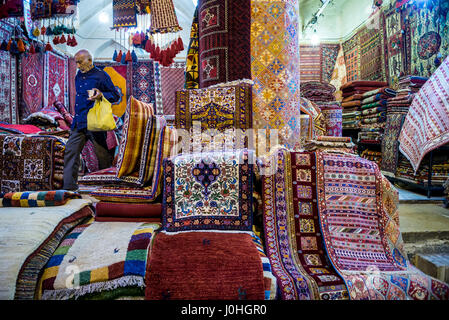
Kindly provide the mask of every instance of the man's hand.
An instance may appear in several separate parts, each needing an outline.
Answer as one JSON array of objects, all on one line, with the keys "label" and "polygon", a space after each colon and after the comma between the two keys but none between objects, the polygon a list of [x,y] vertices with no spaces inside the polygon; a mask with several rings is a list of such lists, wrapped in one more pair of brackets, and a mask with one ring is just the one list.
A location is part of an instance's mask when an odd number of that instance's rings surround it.
[{"label": "man's hand", "polygon": [[102,92],[96,88],[91,89],[94,90],[94,95],[92,96],[87,99],[92,101],[101,99],[103,96]]}]

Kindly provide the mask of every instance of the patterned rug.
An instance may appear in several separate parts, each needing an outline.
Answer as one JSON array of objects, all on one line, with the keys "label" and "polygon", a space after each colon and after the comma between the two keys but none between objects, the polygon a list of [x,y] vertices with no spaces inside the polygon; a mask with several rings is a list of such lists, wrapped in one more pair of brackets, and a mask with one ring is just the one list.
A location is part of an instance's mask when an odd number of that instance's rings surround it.
[{"label": "patterned rug", "polygon": [[320,224],[326,251],[333,266],[345,282],[351,299],[362,300],[449,299],[449,286],[423,273],[411,265],[404,252],[401,233],[399,229],[398,192],[380,172],[376,164],[360,157],[355,156],[317,152],[317,189]]},{"label": "patterned rug", "polygon": [[130,27],[137,27],[137,18],[136,14],[137,12],[136,7],[135,0],[113,0],[113,28]]},{"label": "patterned rug", "polygon": [[185,76],[185,89],[195,89],[199,88],[199,50],[198,11],[198,5],[195,10],[191,27],[190,36],[190,40],[189,45],[187,51],[186,65]]},{"label": "patterned rug", "polygon": [[330,84],[334,86],[336,88],[335,97],[336,101],[340,101],[343,99],[342,94],[340,87],[346,83],[347,81],[347,76],[345,60],[342,46],[340,46],[340,47],[336,61],[330,81]]},{"label": "patterned rug", "polygon": [[342,137],[342,115],[343,109],[339,102],[319,103],[317,102],[318,107],[320,108],[323,115],[325,125],[326,136],[333,136]]},{"label": "patterned rug", "polygon": [[340,46],[339,44],[321,44],[321,71],[322,69],[321,78],[321,82],[329,82],[331,81],[335,66],[338,55],[339,54]]},{"label": "patterned rug", "polygon": [[243,149],[235,152],[219,152],[183,154],[164,160],[163,225],[163,229],[168,232],[174,232],[194,230],[227,230],[252,231],[253,207],[252,191],[254,157],[252,152]]},{"label": "patterned rug", "polygon": [[300,82],[317,81],[321,81],[322,75],[322,59],[321,55],[322,51],[320,45],[299,45],[300,63]]},{"label": "patterned rug", "polygon": [[161,226],[157,223],[105,222],[95,222],[92,217],[88,222],[77,226],[64,238],[44,268],[41,280],[41,300],[58,300],[77,299],[85,295],[100,292],[104,290],[112,290],[122,287],[135,286],[143,288],[148,256],[150,248],[150,242],[155,230]]},{"label": "patterned rug", "polygon": [[73,115],[75,115],[75,102],[76,96],[75,77],[78,70],[74,57],[70,57],[68,60],[68,64],[69,70],[68,72],[69,76],[69,100],[70,106],[66,106],[66,109]]},{"label": "patterned rug", "polygon": [[65,235],[75,226],[94,214],[90,200],[82,199],[72,199],[65,205],[56,207],[24,208],[9,207],[1,209],[0,222],[2,229],[2,238],[9,241],[3,241],[0,247],[0,258],[2,262],[0,268],[0,280],[2,284],[0,288],[0,300],[29,300],[36,299],[35,293],[38,286],[40,272],[51,257]]},{"label": "patterned rug", "polygon": [[21,135],[0,135],[0,146],[1,150],[0,159],[0,170],[1,174],[0,181],[0,192],[6,193],[9,192],[29,191],[44,190],[53,190],[53,178],[54,165],[53,161],[54,155],[54,139],[32,138]]},{"label": "patterned rug", "polygon": [[112,81],[114,85],[118,91],[121,98],[116,103],[112,104],[113,113],[119,117],[122,117],[126,110],[128,99],[130,95],[128,91],[128,82],[130,81],[128,78],[128,69],[130,65],[123,65],[119,63],[111,62],[95,62],[94,65],[100,69],[102,69],[110,76]]},{"label": "patterned rug", "polygon": [[[429,0],[425,7],[421,6],[414,8],[416,6],[411,6],[403,13],[408,16],[408,27],[410,31],[410,42],[406,45],[411,48],[407,55],[410,57],[410,71],[412,75],[428,77],[438,68],[438,64],[434,61],[438,54],[441,54],[440,63],[449,55],[449,16],[447,13],[447,0]],[[438,10],[446,5],[446,9]]]},{"label": "patterned rug", "polygon": [[398,163],[399,145],[398,139],[400,134],[403,123],[408,112],[393,112],[387,110],[387,115],[385,128],[381,145],[382,154],[382,158],[381,169],[383,174],[391,176],[395,176],[396,171]]},{"label": "patterned rug", "polygon": [[[299,77],[300,73],[299,48],[297,33],[299,29],[296,11],[299,3],[295,0],[286,2],[282,1],[268,1],[251,0],[251,69],[253,84],[253,116],[255,129],[279,130],[279,144],[292,148],[299,148],[301,132],[300,127],[300,112],[297,107],[300,99]],[[258,149],[258,155],[266,151]]]},{"label": "patterned rug", "polygon": [[69,106],[68,77],[68,59],[55,54],[52,52],[46,52],[44,59],[44,106],[52,105],[53,103],[57,101],[61,102],[64,106]]},{"label": "patterned rug", "polygon": [[155,61],[154,66],[155,99],[155,110],[157,115],[175,115],[176,109],[176,91],[184,89],[185,83],[185,72],[186,66],[185,62],[175,62],[166,68]]},{"label": "patterned rug", "polygon": [[270,160],[276,171],[272,175],[263,175],[263,194],[265,237],[267,252],[274,274],[278,280],[282,299],[331,300],[348,299],[348,295],[345,285],[328,260],[323,245],[323,241],[320,231],[316,198],[316,166],[314,153],[300,152],[290,152],[285,149],[280,149]]},{"label": "patterned rug", "polygon": [[17,98],[16,75],[16,58],[10,55],[10,53],[6,51],[0,51],[0,121],[5,122],[11,124],[18,124],[19,122],[18,103]]},{"label": "patterned rug", "polygon": [[357,35],[360,47],[360,79],[367,80],[386,81],[387,74],[386,71],[386,64],[384,46],[384,29],[385,18],[383,12],[380,11],[369,18],[370,20],[357,33]]},{"label": "patterned rug", "polygon": [[449,142],[449,57],[446,57],[442,64],[431,76],[414,97],[404,122],[399,138],[400,150],[410,161],[415,171],[416,172],[424,156],[429,152]]},{"label": "patterned rug", "polygon": [[152,103],[154,107],[154,105],[156,100],[155,95],[154,65],[153,60],[138,60],[140,61],[128,64],[127,72],[127,76],[128,96],[132,96],[136,99],[145,103]]},{"label": "patterned rug", "polygon": [[25,109],[23,114],[25,117],[32,113],[40,111],[43,106],[43,74],[44,56],[40,52],[35,54],[23,55],[21,59],[22,75],[22,87],[23,85],[22,96],[23,100]]},{"label": "patterned rug", "polygon": [[239,0],[198,0],[199,41],[199,74],[200,88],[204,88],[214,84],[227,82],[244,79],[251,79],[250,35],[251,7],[251,1],[247,0],[243,1]]},{"label": "patterned rug", "polygon": [[346,78],[348,82],[361,79],[360,74],[360,45],[358,37],[356,32],[351,38],[346,41],[342,43],[346,67]]},{"label": "patterned rug", "polygon": [[145,280],[146,288],[145,297],[149,300],[265,300],[265,290],[264,277],[260,254],[250,234],[222,232],[189,232],[172,235],[161,233],[155,235]]}]

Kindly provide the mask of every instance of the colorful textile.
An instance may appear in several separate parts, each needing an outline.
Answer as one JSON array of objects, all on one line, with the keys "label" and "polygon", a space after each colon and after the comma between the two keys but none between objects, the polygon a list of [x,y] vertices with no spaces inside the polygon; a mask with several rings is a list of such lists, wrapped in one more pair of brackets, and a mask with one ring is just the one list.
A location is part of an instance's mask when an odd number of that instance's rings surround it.
[{"label": "colorful textile", "polygon": [[305,300],[320,299],[327,300],[348,299],[348,294],[344,283],[327,259],[323,246],[318,217],[316,198],[316,177],[315,154],[303,152],[290,152],[285,149],[278,150],[267,165],[277,168],[272,174],[263,176],[263,192],[265,239],[267,252],[274,274],[278,280],[282,299],[298,299]]},{"label": "colorful textile", "polygon": [[155,105],[155,89],[154,68],[154,64],[153,60],[138,60],[140,61],[128,64],[127,73],[127,94],[134,97],[135,99],[147,104],[151,104]]},{"label": "colorful textile", "polygon": [[[301,129],[300,124],[300,111],[297,107],[300,102],[300,70],[298,32],[299,24],[297,12],[298,0],[284,1],[268,1],[251,0],[251,71],[253,83],[253,116],[255,129],[278,130],[279,144],[292,148],[300,148]],[[257,148],[258,155],[265,151]]]},{"label": "colorful textile", "polygon": [[324,119],[326,130],[326,135],[331,136],[342,136],[342,113],[343,109],[339,102],[331,102],[329,103],[316,103],[320,108],[323,115],[324,115]]},{"label": "colorful textile", "polygon": [[346,41],[342,43],[346,67],[346,75],[347,81],[352,81],[361,79],[360,76],[360,44],[358,38],[356,34]]},{"label": "colorful textile", "polygon": [[321,55],[321,47],[316,45],[299,45],[299,52],[300,56],[299,60],[301,64],[300,69],[300,79],[301,83],[309,81],[321,81],[322,76]]},{"label": "colorful textile", "polygon": [[144,139],[148,136],[146,134],[146,129],[149,125],[151,130],[147,133],[151,133],[152,117],[154,113],[153,105],[138,100],[131,96],[128,101],[123,128],[123,133],[119,148],[119,157],[117,161],[117,169],[118,167],[117,177],[120,178],[123,176],[129,175],[138,170],[140,157],[142,153]]},{"label": "colorful textile", "polygon": [[33,125],[21,124],[12,124],[0,123],[0,129],[6,131],[13,133],[26,134],[34,134],[39,132],[42,130],[38,127]]},{"label": "colorful textile", "polygon": [[146,285],[145,298],[149,300],[242,300],[265,300],[265,290],[264,277],[260,254],[250,234],[213,232],[192,232],[169,235],[162,232],[156,235],[154,241],[146,275]]},{"label": "colorful textile", "polygon": [[410,6],[405,10],[404,14],[408,17],[406,29],[410,31],[410,39],[407,45],[409,52],[407,52],[409,59],[409,68],[406,72],[418,76],[430,77],[439,66],[439,65],[449,54],[449,16],[447,13],[447,4],[445,0],[429,0],[425,6]]},{"label": "colorful textile", "polygon": [[24,112],[23,117],[25,117],[32,113],[39,111],[43,106],[43,72],[44,58],[43,54],[39,53],[24,55],[21,57],[22,77],[22,84],[23,88],[22,92],[22,96],[25,108]]},{"label": "colorful textile", "polygon": [[128,27],[136,27],[137,25],[136,9],[134,0],[113,0],[113,28]]},{"label": "colorful textile", "polygon": [[112,105],[112,109],[113,113],[119,117],[122,117],[126,110],[128,100],[130,95],[128,87],[130,81],[131,81],[128,77],[128,68],[131,68],[130,64],[128,65],[123,65],[119,63],[111,62],[94,62],[95,66],[105,71],[109,75],[121,98],[116,102]]},{"label": "colorful textile", "polygon": [[379,10],[371,16],[370,15],[369,21],[356,33],[360,43],[360,79],[367,80],[387,81],[386,59],[385,58],[384,44],[385,18],[382,10]]},{"label": "colorful textile", "polygon": [[[335,269],[345,282],[351,299],[399,300],[412,299],[449,299],[449,286],[426,275],[411,265],[404,252],[402,238],[399,229],[398,202],[398,192],[379,171],[377,165],[372,162],[356,156],[317,152],[317,188],[320,224],[326,251]],[[341,175],[346,178],[341,180]]]},{"label": "colorful textile", "polygon": [[36,299],[35,294],[38,284],[40,272],[51,257],[65,235],[75,226],[93,214],[90,200],[82,199],[72,199],[63,206],[30,208],[19,208],[15,207],[1,208],[0,221],[2,228],[2,238],[9,241],[2,241],[0,248],[0,258],[2,262],[0,266],[0,278],[2,285],[0,289],[0,299],[5,300],[27,300]]},{"label": "colorful textile", "polygon": [[449,142],[449,57],[447,57],[439,67],[415,95],[404,123],[399,138],[399,148],[411,163],[416,173],[423,158],[427,153]]},{"label": "colorful textile", "polygon": [[322,69],[321,77],[321,81],[326,82],[330,82],[335,68],[340,48],[340,44],[321,44],[321,71]]},{"label": "colorful textile", "polygon": [[191,27],[190,36],[190,40],[187,51],[186,65],[185,76],[185,89],[199,89],[199,50],[198,11],[198,5],[195,10]]},{"label": "colorful textile", "polygon": [[100,201],[95,205],[96,213],[96,217],[127,217],[131,218],[146,217],[160,217],[162,213],[162,203],[136,203],[132,204],[128,203],[124,203],[110,202]]},{"label": "colorful textile", "polygon": [[199,80],[200,88],[205,88],[211,85],[221,83],[245,79],[251,79],[250,40],[251,4],[251,0],[198,0],[198,7],[199,43]]},{"label": "colorful textile", "polygon": [[0,170],[1,174],[0,181],[0,192],[6,193],[13,192],[43,190],[52,190],[54,165],[53,161],[54,155],[54,140],[52,139],[27,137],[22,135],[0,135],[0,146],[1,150],[0,159]]},{"label": "colorful textile", "polygon": [[0,207],[34,207],[55,206],[59,206],[64,205],[69,199],[82,198],[79,194],[74,192],[63,190],[55,190],[57,191],[23,192],[11,192],[4,194],[0,194]]},{"label": "colorful textile", "polygon": [[144,287],[144,280],[151,238],[160,225],[156,223],[104,222],[95,222],[92,217],[88,222],[77,226],[66,236],[44,268],[41,283],[42,300],[55,300],[76,299],[86,294],[123,287],[132,286]]},{"label": "colorful textile", "polygon": [[150,4],[151,20],[151,33],[171,33],[180,31],[182,29],[179,25],[176,14],[174,5],[172,0],[151,0]]},{"label": "colorful textile", "polygon": [[19,122],[18,103],[16,81],[17,81],[16,66],[16,58],[7,51],[0,51],[0,122],[4,122],[12,124],[18,124]]},{"label": "colorful textile", "polygon": [[93,171],[88,174],[84,175],[78,179],[79,184],[86,185],[96,185],[115,184],[119,184],[124,181],[117,177],[117,166],[112,166],[114,167],[107,168],[100,170]]},{"label": "colorful textile", "polygon": [[251,231],[253,215],[252,198],[252,191],[254,155],[250,150],[239,150],[234,152],[216,152],[178,155],[173,158],[164,160],[163,227],[167,232],[174,232],[194,230],[228,230]]},{"label": "colorful textile", "polygon": [[342,99],[342,93],[340,89],[341,86],[347,82],[347,76],[346,67],[343,50],[343,48],[340,44],[339,50],[336,61],[330,81],[330,84],[334,86],[336,89],[335,96],[335,100],[337,101],[341,101]]},{"label": "colorful textile", "polygon": [[57,101],[61,102],[65,106],[69,106],[68,77],[68,58],[57,55],[50,51],[45,53],[44,60],[44,95],[43,100],[44,106],[48,106],[52,104]]},{"label": "colorful textile", "polygon": [[157,115],[175,115],[176,109],[176,91],[184,89],[185,81],[185,72],[186,66],[184,62],[174,62],[169,66],[165,67],[155,61],[154,65],[155,99],[155,110]]}]

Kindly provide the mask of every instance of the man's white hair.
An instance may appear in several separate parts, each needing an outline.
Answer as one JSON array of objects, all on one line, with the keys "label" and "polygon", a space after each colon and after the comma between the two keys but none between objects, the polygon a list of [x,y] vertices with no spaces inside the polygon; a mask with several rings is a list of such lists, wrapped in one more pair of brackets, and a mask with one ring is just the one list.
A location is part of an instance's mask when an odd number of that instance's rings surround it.
[{"label": "man's white hair", "polygon": [[75,55],[75,56],[81,54],[83,54],[87,56],[89,60],[93,61],[93,56],[88,49],[80,49]]}]

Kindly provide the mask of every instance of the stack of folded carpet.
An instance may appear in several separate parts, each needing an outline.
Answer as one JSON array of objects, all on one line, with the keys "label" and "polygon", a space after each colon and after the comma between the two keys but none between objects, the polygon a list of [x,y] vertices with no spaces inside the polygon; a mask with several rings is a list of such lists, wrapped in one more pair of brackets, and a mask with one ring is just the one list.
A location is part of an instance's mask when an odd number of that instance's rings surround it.
[{"label": "stack of folded carpet", "polygon": [[356,145],[352,141],[351,137],[341,137],[323,136],[319,136],[314,139],[307,142],[304,146],[304,151],[314,151],[319,150],[323,151],[336,152],[351,153],[356,154]]},{"label": "stack of folded carpet", "polygon": [[378,166],[380,166],[382,161],[382,152],[367,149],[361,152],[361,157],[374,162],[378,164]]},{"label": "stack of folded carpet", "polygon": [[400,111],[407,112],[410,106],[414,96],[425,83],[429,79],[424,77],[410,76],[411,75],[400,78],[398,86],[397,95],[393,97],[388,98],[387,105],[387,112],[391,110],[394,111]]},{"label": "stack of folded carpet", "polygon": [[[421,184],[428,182],[429,174],[429,155],[425,156],[416,173],[416,175],[410,162],[406,157],[399,153],[396,173],[396,177],[402,178],[412,182]],[[431,177],[432,184],[440,185],[444,183],[449,177],[449,155],[442,153],[433,154]]]},{"label": "stack of folded carpet", "polygon": [[377,89],[369,91],[363,94],[362,93],[361,112],[362,115],[361,120],[361,127],[376,128],[383,128],[385,123],[386,117],[387,99],[396,96],[396,92],[388,87],[382,87]]},{"label": "stack of folded carpet", "polygon": [[316,102],[322,113],[324,117],[323,118],[327,136],[331,136],[342,137],[342,108],[340,102],[334,101],[328,102]]},{"label": "stack of folded carpet", "polygon": [[378,128],[361,128],[360,132],[358,132],[358,142],[363,143],[379,144],[382,140],[384,135],[382,130]]},{"label": "stack of folded carpet", "polygon": [[300,95],[305,98],[313,102],[328,102],[335,101],[335,96],[334,96],[336,89],[332,84],[324,82],[314,81],[310,81],[306,82],[301,82],[300,87]]},{"label": "stack of folded carpet", "polygon": [[160,219],[160,204],[149,205],[149,203],[156,202],[161,190],[162,160],[171,155],[175,140],[175,132],[173,128],[166,126],[165,116],[155,116],[153,106],[138,100],[130,96],[126,110],[123,130],[118,152],[117,163],[112,167],[88,174],[79,179],[80,187],[88,189],[93,186],[99,186],[94,190],[89,191],[89,195],[100,201],[97,205],[97,220],[104,221],[125,221],[154,222],[154,218]]},{"label": "stack of folded carpet", "polygon": [[346,83],[341,87],[343,99],[342,101],[343,113],[343,128],[348,129],[355,129],[359,128],[362,123],[362,111],[361,113],[362,101],[366,98],[371,97],[363,94],[372,94],[368,92],[373,92],[388,85],[386,82],[376,81],[368,81],[360,80],[358,81],[351,81]]}]

